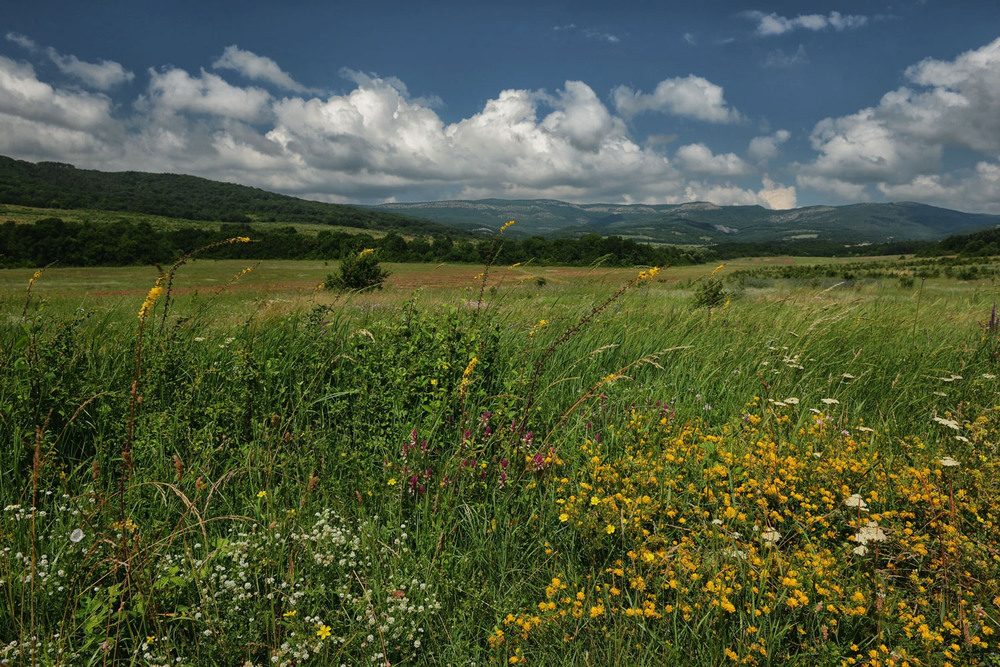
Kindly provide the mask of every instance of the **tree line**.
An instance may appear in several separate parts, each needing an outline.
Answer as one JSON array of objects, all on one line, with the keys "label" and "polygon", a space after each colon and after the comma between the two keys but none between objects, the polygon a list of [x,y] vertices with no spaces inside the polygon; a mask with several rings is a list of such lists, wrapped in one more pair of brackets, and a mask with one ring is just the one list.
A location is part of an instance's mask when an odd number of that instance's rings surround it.
[{"label": "tree line", "polygon": [[223,245],[205,252],[202,257],[221,259],[293,259],[336,260],[351,256],[367,248],[376,249],[379,260],[391,262],[454,262],[511,264],[530,261],[543,264],[588,265],[598,262],[611,266],[692,264],[704,260],[702,251],[671,246],[653,246],[614,236],[606,237],[590,234],[577,239],[546,239],[537,236],[524,239],[499,238],[482,240],[441,236],[419,236],[407,239],[393,232],[378,238],[365,233],[356,234],[324,230],[315,235],[300,233],[292,226],[275,226],[262,229],[240,224],[223,224],[214,228],[186,228],[159,230],[145,222],[84,223],[48,217],[33,224],[17,224],[11,221],[0,224],[0,267],[41,266],[55,262],[63,266],[90,266],[145,265],[172,262],[187,252],[232,237],[250,237],[255,243]]},{"label": "tree line", "polygon": [[930,257],[944,255],[979,256],[1000,255],[1000,230],[989,230],[967,235],[955,235],[940,241],[906,241],[878,244],[848,246],[830,241],[807,240],[790,242],[736,243],[699,247],[651,245],[620,237],[588,234],[581,237],[548,239],[538,236],[521,239],[508,238],[482,239],[456,238],[450,235],[418,236],[407,239],[394,232],[378,238],[368,234],[324,230],[314,235],[301,233],[292,225],[276,225],[263,228],[229,222],[215,227],[158,230],[147,222],[94,223],[66,221],[52,216],[32,224],[18,224],[10,221],[0,224],[0,267],[42,266],[55,262],[64,266],[112,266],[169,263],[192,250],[235,236],[251,237],[256,243],[225,245],[206,252],[203,257],[223,259],[293,259],[338,260],[372,247],[382,262],[449,262],[514,264],[532,261],[536,263],[577,266],[601,263],[611,266],[676,266],[754,256],[814,256],[837,257],[915,254]]}]

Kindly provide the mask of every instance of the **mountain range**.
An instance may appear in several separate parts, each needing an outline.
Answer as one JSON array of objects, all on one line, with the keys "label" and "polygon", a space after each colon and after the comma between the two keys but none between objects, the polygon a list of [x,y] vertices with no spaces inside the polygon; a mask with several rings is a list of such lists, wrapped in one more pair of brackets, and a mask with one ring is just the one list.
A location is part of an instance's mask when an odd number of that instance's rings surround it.
[{"label": "mountain range", "polygon": [[380,210],[427,218],[445,224],[460,224],[495,229],[510,219],[518,222],[509,231],[521,236],[532,235],[575,238],[586,234],[615,235],[653,243],[686,244],[711,244],[733,242],[761,242],[811,240],[840,241],[853,244],[913,240],[932,240],[1000,225],[1000,215],[967,213],[911,202],[889,203],[863,203],[841,206],[815,206],[784,210],[772,210],[757,206],[718,206],[704,201],[673,205],[574,204],[553,200],[514,200],[488,199],[472,201],[447,201],[405,204],[385,204],[375,207]]}]

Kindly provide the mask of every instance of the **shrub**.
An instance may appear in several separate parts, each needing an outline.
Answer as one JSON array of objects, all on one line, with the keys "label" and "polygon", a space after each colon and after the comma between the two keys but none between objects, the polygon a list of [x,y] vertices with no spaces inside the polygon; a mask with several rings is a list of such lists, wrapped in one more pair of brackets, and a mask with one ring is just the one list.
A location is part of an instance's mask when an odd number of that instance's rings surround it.
[{"label": "shrub", "polygon": [[357,290],[371,288],[381,289],[383,281],[391,274],[380,265],[374,251],[370,249],[365,249],[355,256],[344,259],[341,263],[339,275],[329,274],[323,286],[328,289],[351,290]]}]

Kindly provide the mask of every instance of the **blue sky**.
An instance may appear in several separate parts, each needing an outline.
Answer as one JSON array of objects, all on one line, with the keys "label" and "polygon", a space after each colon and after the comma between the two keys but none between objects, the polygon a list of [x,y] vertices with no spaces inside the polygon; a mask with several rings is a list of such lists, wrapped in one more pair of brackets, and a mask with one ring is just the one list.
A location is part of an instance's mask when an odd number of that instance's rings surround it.
[{"label": "blue sky", "polygon": [[807,205],[912,200],[969,211],[1000,213],[1000,2],[990,1],[728,2],[675,3],[660,1],[580,2],[451,2],[307,1],[37,2],[10,3],[0,23],[0,154],[27,160],[58,160],[84,168],[187,173],[325,201],[352,203],[486,198],[551,198],[580,202],[757,204],[778,209]]}]

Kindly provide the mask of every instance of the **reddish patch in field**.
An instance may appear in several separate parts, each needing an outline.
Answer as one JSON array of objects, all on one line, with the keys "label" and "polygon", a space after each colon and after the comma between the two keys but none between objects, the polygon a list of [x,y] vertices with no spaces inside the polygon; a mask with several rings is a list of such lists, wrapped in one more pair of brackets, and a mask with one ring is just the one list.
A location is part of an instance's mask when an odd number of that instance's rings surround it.
[{"label": "reddish patch in field", "polygon": [[[317,283],[309,281],[287,281],[275,283],[236,283],[226,286],[221,286],[217,284],[207,284],[195,286],[175,287],[170,290],[171,295],[183,295],[195,293],[212,293],[226,291],[237,291],[241,292],[254,290],[261,291],[312,291],[316,289]],[[85,292],[89,296],[96,296],[100,297],[111,296],[147,295],[148,289],[126,289],[124,290],[93,290]]]}]

